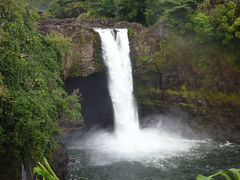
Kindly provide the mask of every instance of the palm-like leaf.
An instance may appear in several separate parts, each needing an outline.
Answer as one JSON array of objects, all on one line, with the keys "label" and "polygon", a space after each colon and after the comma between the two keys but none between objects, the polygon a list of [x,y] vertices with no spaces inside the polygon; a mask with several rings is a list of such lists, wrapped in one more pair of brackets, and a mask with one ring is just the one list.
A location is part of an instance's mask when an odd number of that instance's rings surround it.
[{"label": "palm-like leaf", "polygon": [[39,161],[37,168],[36,166],[33,170],[33,173],[37,175],[36,178],[38,180],[38,176],[42,176],[43,178],[43,180],[59,180],[59,179],[52,170],[50,166],[45,157],[44,157],[43,161],[44,165],[42,165]]},{"label": "palm-like leaf", "polygon": [[217,172],[216,174],[211,175],[207,177],[208,176],[204,176],[200,174],[197,176],[196,180],[215,180],[215,177],[220,176],[226,177],[224,178],[227,180],[232,180],[230,176],[227,174],[231,174],[232,173],[234,177],[235,180],[240,180],[240,169],[231,168],[231,169],[226,170]]}]

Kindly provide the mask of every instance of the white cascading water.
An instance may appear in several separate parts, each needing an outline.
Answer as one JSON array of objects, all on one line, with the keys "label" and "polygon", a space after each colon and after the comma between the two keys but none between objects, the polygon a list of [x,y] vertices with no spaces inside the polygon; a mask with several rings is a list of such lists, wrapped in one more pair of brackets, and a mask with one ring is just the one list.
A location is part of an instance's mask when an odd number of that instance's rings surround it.
[{"label": "white cascading water", "polygon": [[131,132],[135,132],[139,130],[139,126],[137,109],[134,100],[133,89],[132,72],[132,68],[130,59],[129,55],[130,51],[129,45],[128,34],[127,29],[95,29],[100,35],[102,41],[103,57],[105,63],[108,69],[109,79],[109,90],[111,98],[113,105],[114,113],[115,129],[115,133],[117,134]]},{"label": "white cascading water", "polygon": [[[177,155],[182,152],[187,151],[194,145],[196,141],[187,140],[175,135],[168,133],[161,128],[161,123],[155,124],[147,128],[141,129],[139,126],[137,109],[134,100],[133,90],[132,71],[131,63],[129,55],[130,51],[127,29],[95,29],[99,34],[101,38],[103,58],[108,70],[109,82],[109,89],[114,111],[115,133],[111,133],[103,130],[90,132],[84,136],[85,138],[72,145],[72,148],[83,149],[88,153],[90,158],[89,163],[96,165],[104,165],[124,160],[129,161],[138,161],[143,163],[152,164],[155,166],[161,166],[164,158]],[[160,123],[163,117],[159,116],[158,120]]]}]

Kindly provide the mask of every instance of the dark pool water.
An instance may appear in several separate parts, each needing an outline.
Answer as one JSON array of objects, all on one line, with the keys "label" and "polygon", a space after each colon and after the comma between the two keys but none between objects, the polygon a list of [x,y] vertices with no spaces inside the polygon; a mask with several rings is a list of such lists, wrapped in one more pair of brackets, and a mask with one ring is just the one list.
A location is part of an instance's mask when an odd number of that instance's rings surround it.
[{"label": "dark pool water", "polygon": [[236,144],[223,144],[208,140],[202,141],[197,141],[186,151],[175,153],[171,153],[166,156],[162,156],[161,154],[153,156],[153,158],[133,159],[122,158],[114,159],[108,158],[107,155],[98,154],[98,152],[93,149],[87,149],[74,147],[70,145],[76,141],[76,137],[74,140],[65,140],[65,143],[68,149],[69,159],[69,171],[66,179],[71,180],[78,177],[85,177],[91,180],[192,180],[196,179],[197,174],[209,175],[223,169],[234,168],[240,168],[240,145]]}]

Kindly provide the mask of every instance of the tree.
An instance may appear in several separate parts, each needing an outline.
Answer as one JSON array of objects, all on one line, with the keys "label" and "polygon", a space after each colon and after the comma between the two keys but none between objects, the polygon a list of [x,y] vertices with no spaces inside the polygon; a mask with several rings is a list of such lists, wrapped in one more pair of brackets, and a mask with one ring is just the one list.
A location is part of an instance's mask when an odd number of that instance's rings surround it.
[{"label": "tree", "polygon": [[143,23],[145,22],[145,18],[144,9],[145,9],[144,0],[118,0],[120,1],[116,1],[116,18],[120,20],[127,20],[132,22],[133,21]]},{"label": "tree", "polygon": [[214,28],[212,23],[211,23],[210,19],[206,14],[202,13],[199,13],[193,18],[194,30],[196,33],[200,42],[206,42],[210,41],[214,38],[214,34],[213,32]]},{"label": "tree", "polygon": [[18,164],[23,164],[27,166],[29,162],[37,162],[44,154],[46,155],[54,148],[55,140],[55,136],[59,133],[58,124],[58,120],[62,113],[73,118],[81,117],[80,111],[81,107],[76,96],[69,97],[62,87],[63,83],[60,78],[61,62],[61,53],[58,49],[57,43],[53,40],[42,36],[35,30],[34,20],[36,20],[37,14],[24,0],[9,0],[0,2],[0,55],[1,53],[0,69],[0,157],[17,157],[13,163]]},{"label": "tree", "polygon": [[73,0],[75,1],[61,0],[54,0],[50,3],[49,7],[49,11],[52,16],[58,18],[66,18],[77,17],[81,14],[87,12],[87,11],[84,7],[84,3],[83,1],[79,1]]},{"label": "tree", "polygon": [[115,1],[111,0],[102,0],[99,10],[99,12],[101,15],[102,16],[106,17],[113,18],[115,17],[116,5]]},{"label": "tree", "polygon": [[240,26],[240,18],[239,20],[240,13],[239,8],[240,10],[240,4],[232,0],[230,1],[217,4],[206,3],[206,0],[201,4],[200,4],[198,12],[193,18],[194,27],[194,31],[197,33],[198,39],[202,42],[216,41],[230,48],[232,48],[236,47],[239,42]]},{"label": "tree", "polygon": [[157,22],[158,19],[162,18],[163,14],[170,9],[177,5],[177,1],[171,0],[145,0],[145,12],[144,10],[145,17],[145,21],[147,25],[152,25]]},{"label": "tree", "polygon": [[183,34],[184,33],[187,31],[192,29],[192,16],[194,15],[195,11],[197,8],[198,4],[197,0],[181,0],[172,8],[166,11],[166,13],[164,13],[163,17],[168,26],[178,31]]}]

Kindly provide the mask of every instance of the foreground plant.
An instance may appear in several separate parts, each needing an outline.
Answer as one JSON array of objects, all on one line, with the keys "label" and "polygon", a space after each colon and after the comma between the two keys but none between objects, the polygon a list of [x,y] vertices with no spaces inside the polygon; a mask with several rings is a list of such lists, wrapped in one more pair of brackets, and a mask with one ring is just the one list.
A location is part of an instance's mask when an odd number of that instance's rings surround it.
[{"label": "foreground plant", "polygon": [[37,168],[36,166],[33,170],[33,174],[36,174],[36,180],[38,180],[38,177],[41,176],[43,177],[43,180],[59,180],[59,179],[53,171],[50,166],[48,162],[44,156],[43,160],[43,164],[42,165],[39,161]]},{"label": "foreground plant", "polygon": [[197,176],[196,180],[215,180],[215,178],[220,176],[225,177],[226,180],[232,180],[231,176],[229,175],[232,174],[234,176],[235,180],[240,180],[240,169],[230,168],[232,169],[229,169],[217,172],[216,174],[211,175],[207,177],[208,176],[204,176],[200,174]]},{"label": "foreground plant", "polygon": [[[33,172],[34,176],[36,173],[36,180],[38,180],[39,175],[40,176],[44,179],[42,180],[59,180],[59,179],[53,171],[50,166],[46,158],[44,156],[43,160],[43,164],[42,165],[39,161],[38,166],[34,167]],[[75,179],[73,180],[90,180],[87,178],[83,177],[79,177]]]}]

